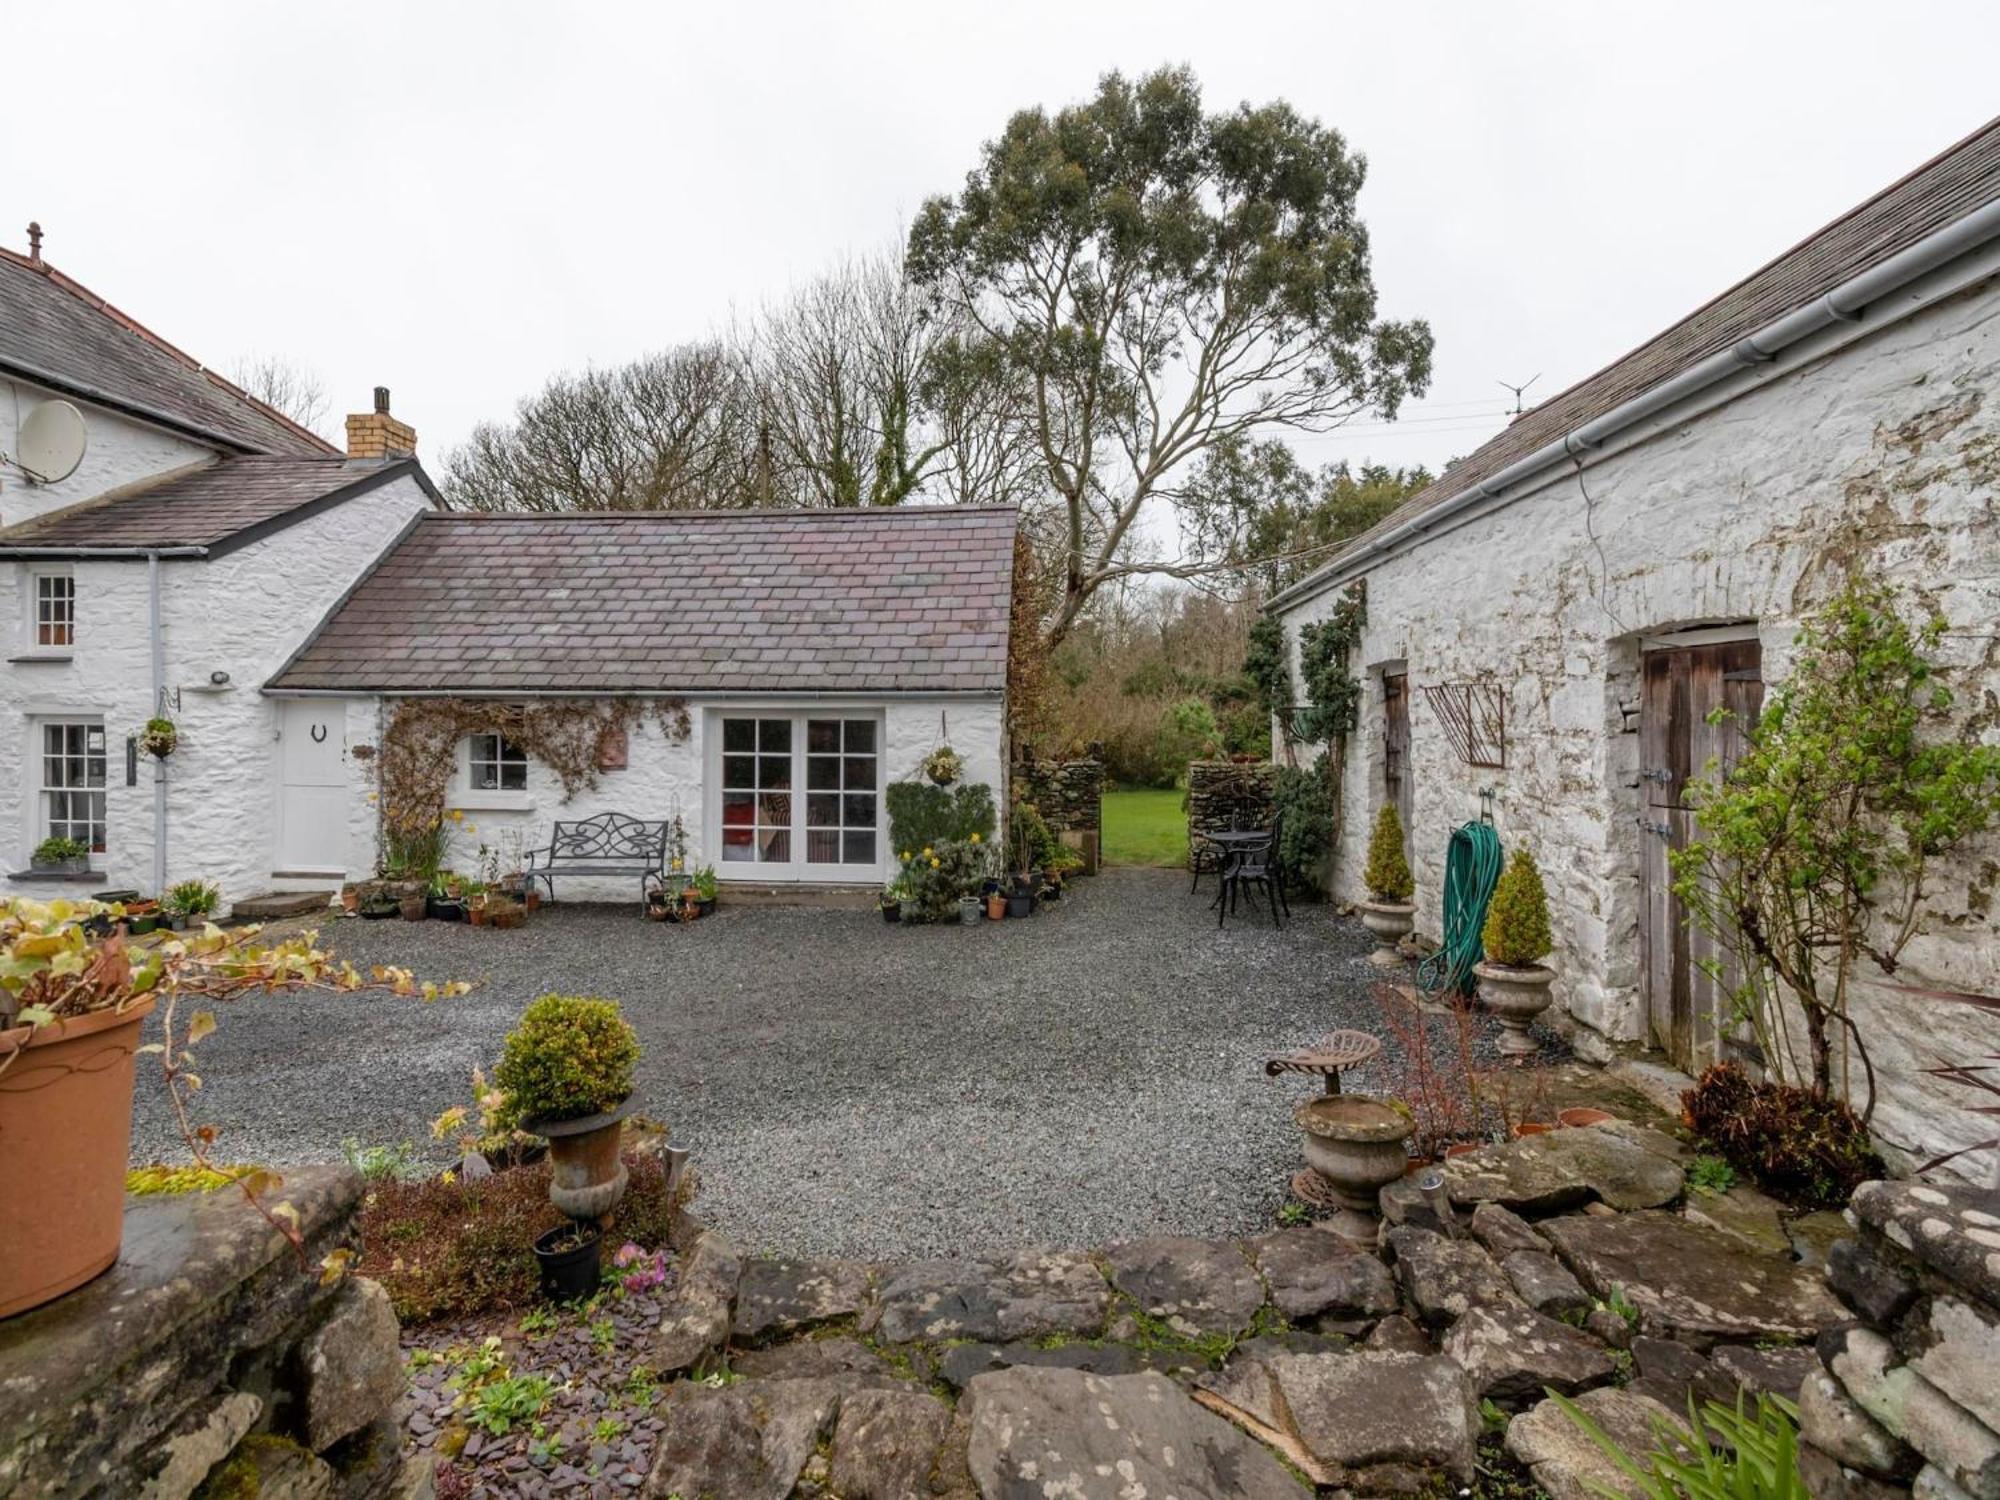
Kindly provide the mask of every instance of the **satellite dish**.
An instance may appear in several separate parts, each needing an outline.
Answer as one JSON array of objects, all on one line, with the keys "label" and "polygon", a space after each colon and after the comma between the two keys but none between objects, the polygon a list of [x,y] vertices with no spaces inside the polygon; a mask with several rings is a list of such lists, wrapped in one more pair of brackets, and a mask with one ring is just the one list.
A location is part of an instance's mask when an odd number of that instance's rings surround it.
[{"label": "satellite dish", "polygon": [[52,400],[35,406],[20,423],[17,440],[17,462],[41,483],[58,483],[73,473],[81,462],[87,445],[88,434],[84,418],[78,408],[68,401]]}]

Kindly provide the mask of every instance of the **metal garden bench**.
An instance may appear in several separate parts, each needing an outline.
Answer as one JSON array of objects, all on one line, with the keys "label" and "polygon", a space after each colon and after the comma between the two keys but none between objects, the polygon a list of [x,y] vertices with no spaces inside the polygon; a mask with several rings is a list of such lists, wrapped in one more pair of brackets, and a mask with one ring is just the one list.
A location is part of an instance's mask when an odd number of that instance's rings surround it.
[{"label": "metal garden bench", "polygon": [[631,876],[639,881],[642,906],[650,886],[664,877],[669,829],[668,820],[643,820],[617,813],[604,813],[583,820],[554,822],[550,846],[530,852],[524,878],[528,886],[540,881],[554,901],[553,879],[557,876]]}]

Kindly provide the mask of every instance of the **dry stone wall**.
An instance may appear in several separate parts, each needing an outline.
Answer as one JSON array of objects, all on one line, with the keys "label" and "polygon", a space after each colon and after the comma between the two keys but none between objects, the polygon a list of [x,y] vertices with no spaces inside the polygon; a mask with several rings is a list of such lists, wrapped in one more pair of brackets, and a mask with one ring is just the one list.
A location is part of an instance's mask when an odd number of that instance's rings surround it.
[{"label": "dry stone wall", "polygon": [[207,1482],[211,1493],[325,1495],[347,1500],[418,1500],[432,1492],[429,1460],[405,1461],[393,1408],[405,1385],[397,1322],[382,1287],[357,1275],[323,1286],[317,1266],[330,1251],[357,1247],[362,1181],[346,1168],[289,1170],[282,1195],[299,1209],[303,1259],[234,1191],[128,1198],[122,1256],[113,1270],[51,1304],[0,1323],[0,1496],[184,1500]]},{"label": "dry stone wall", "polygon": [[1246,764],[1228,761],[1195,761],[1188,768],[1188,816],[1191,860],[1202,836],[1212,832],[1269,826],[1273,810],[1273,790],[1278,768],[1265,764]]}]

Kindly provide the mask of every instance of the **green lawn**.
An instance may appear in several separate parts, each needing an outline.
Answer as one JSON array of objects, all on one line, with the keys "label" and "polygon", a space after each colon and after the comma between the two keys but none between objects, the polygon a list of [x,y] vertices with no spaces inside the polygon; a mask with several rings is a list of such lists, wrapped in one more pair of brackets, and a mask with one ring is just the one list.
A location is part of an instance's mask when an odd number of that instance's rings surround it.
[{"label": "green lawn", "polygon": [[1105,863],[1156,866],[1185,866],[1187,852],[1186,815],[1183,806],[1184,793],[1177,789],[1129,789],[1104,792],[1101,802],[1102,828],[1101,854]]}]

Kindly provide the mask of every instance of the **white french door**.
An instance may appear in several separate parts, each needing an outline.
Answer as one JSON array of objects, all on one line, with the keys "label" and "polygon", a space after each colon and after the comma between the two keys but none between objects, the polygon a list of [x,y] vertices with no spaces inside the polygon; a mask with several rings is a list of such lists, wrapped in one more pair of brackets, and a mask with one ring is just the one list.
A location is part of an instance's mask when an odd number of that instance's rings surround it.
[{"label": "white french door", "polygon": [[875,715],[808,711],[795,713],[749,711],[717,715],[711,785],[720,789],[713,806],[710,847],[718,850],[717,871],[724,879],[875,880],[882,868],[884,838],[881,787],[881,719]]}]

